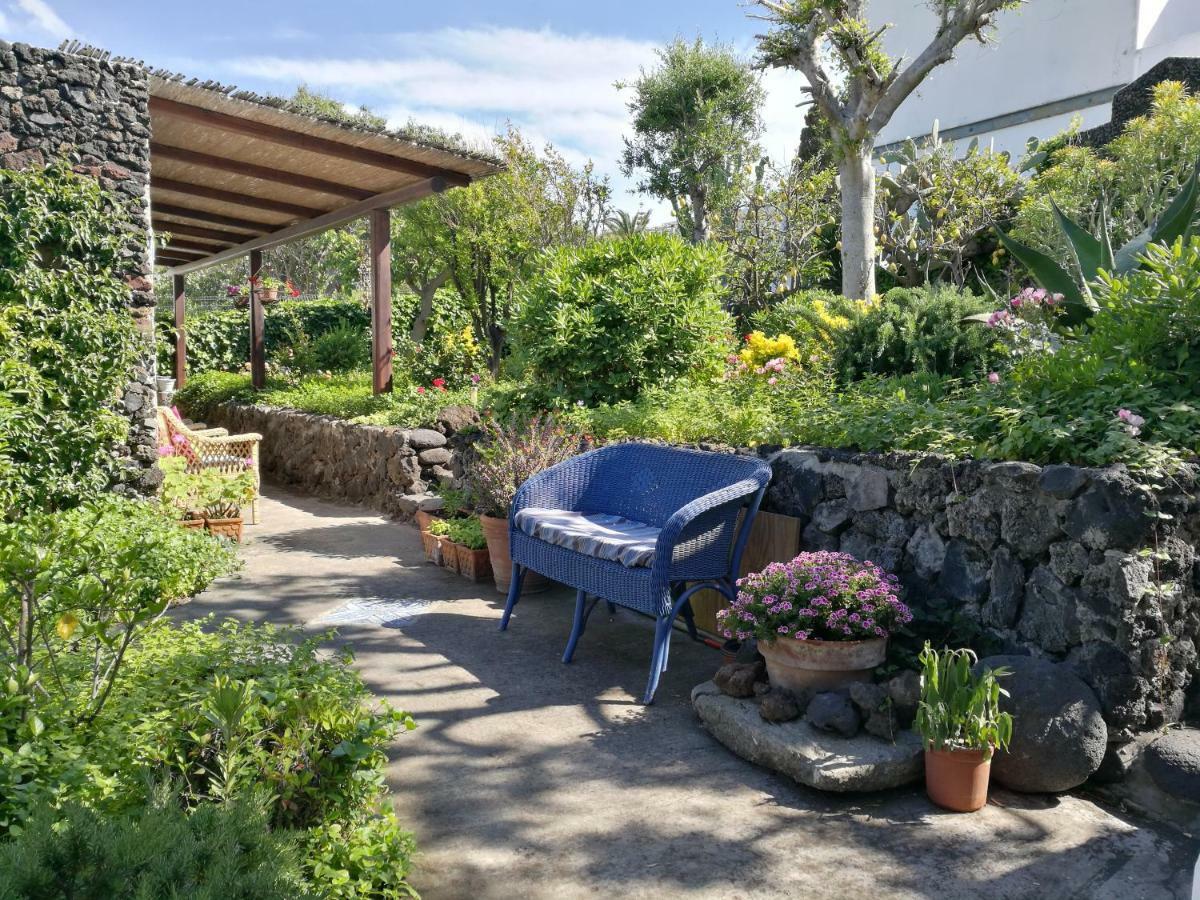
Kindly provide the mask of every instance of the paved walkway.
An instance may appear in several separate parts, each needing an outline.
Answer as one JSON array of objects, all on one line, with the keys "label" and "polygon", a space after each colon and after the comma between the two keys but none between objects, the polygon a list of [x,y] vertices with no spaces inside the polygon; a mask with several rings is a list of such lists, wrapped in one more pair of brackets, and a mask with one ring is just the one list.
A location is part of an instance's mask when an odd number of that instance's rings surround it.
[{"label": "paved walkway", "polygon": [[507,634],[496,631],[503,600],[490,585],[476,586],[424,563],[416,530],[354,509],[275,490],[263,501],[263,525],[249,529],[242,575],[221,581],[184,610],[186,615],[216,613],[307,626],[354,600],[414,598],[413,616],[399,628],[359,624],[339,629],[371,689],[414,714],[420,727],[398,740],[389,774],[399,816],[415,833],[421,850],[415,884],[427,900],[439,898],[835,898],[1183,898],[1200,845],[1072,796],[1053,798],[996,792],[986,810],[968,817],[940,813],[915,789],[865,797],[823,795],[745,763],[702,732],[687,702],[689,689],[710,676],[720,661],[712,649],[677,640],[655,705],[640,706],[653,631],[648,620],[622,610],[612,620],[598,608],[571,666],[558,662],[570,625],[571,596],[562,590],[524,599]]}]

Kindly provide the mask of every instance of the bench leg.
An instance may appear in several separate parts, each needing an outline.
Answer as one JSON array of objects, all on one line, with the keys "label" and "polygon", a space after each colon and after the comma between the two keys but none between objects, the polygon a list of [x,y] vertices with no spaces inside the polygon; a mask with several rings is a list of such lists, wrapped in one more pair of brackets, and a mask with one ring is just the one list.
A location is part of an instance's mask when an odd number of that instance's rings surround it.
[{"label": "bench leg", "polygon": [[659,617],[656,625],[654,647],[647,686],[643,700],[643,704],[648,705],[652,703],[663,670],[665,666],[667,649],[671,627],[671,617]]},{"label": "bench leg", "polygon": [[503,631],[507,629],[510,618],[514,608],[519,599],[526,567],[514,563],[512,569],[512,577],[505,609],[500,623],[499,630]]},{"label": "bench leg", "polygon": [[585,610],[587,595],[585,591],[581,589],[577,592],[572,630],[562,660],[564,664],[571,662],[574,653],[579,639],[583,632],[586,620]]},{"label": "bench leg", "polygon": [[680,612],[684,619],[690,639],[694,641],[699,641],[700,639],[695,623],[695,618],[691,603],[690,597],[683,605]]}]

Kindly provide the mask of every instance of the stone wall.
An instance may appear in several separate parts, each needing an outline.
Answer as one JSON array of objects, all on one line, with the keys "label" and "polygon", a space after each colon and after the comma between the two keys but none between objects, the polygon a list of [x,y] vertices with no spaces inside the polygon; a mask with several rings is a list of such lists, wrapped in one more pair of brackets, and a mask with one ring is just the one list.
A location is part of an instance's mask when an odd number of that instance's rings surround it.
[{"label": "stone wall", "polygon": [[259,463],[265,475],[316,496],[366,505],[392,516],[409,517],[418,509],[440,508],[441,501],[429,493],[434,486],[451,485],[462,475],[461,457],[466,437],[463,430],[478,422],[477,412],[467,406],[444,409],[432,428],[408,428],[356,425],[331,416],[321,416],[294,410],[230,403],[205,412],[207,425],[225,427],[232,433],[254,432],[263,435]]},{"label": "stone wall", "polygon": [[1096,148],[1101,147],[1120,135],[1125,126],[1134,118],[1148,114],[1151,110],[1153,87],[1164,81],[1180,81],[1193,93],[1200,92],[1200,59],[1179,57],[1171,57],[1161,61],[1137,79],[1125,86],[1115,94],[1111,105],[1112,116],[1109,122],[1080,133],[1074,141],[1079,144]]},{"label": "stone wall", "polygon": [[131,421],[129,445],[121,450],[130,483],[147,485],[154,472],[155,448],[153,320],[154,309],[148,208],[150,164],[149,82],[147,72],[140,67],[0,41],[0,166],[12,169],[42,166],[62,157],[70,161],[77,172],[93,176],[122,201],[129,215],[113,225],[127,233],[125,277],[130,287],[130,309],[146,347],[130,384],[119,402]]},{"label": "stone wall", "polygon": [[1097,693],[1113,741],[1181,718],[1190,681],[1197,672],[1196,642],[1200,636],[1200,569],[1195,556],[1200,540],[1200,497],[1191,475],[1177,475],[1168,488],[1143,490],[1122,467],[1095,469],[1020,463],[949,462],[900,454],[858,454],[842,451],[786,449],[771,457],[774,474],[764,509],[802,518],[804,549],[834,549],[872,560],[900,576],[907,600],[922,618],[957,618],[961,629],[977,631],[990,650],[1040,655],[1071,664]]}]

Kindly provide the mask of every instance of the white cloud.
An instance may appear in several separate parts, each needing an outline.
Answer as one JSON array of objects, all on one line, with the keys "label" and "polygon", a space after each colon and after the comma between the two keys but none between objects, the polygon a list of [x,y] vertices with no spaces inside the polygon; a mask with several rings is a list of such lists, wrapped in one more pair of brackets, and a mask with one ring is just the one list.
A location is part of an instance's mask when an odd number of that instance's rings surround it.
[{"label": "white cloud", "polygon": [[[552,141],[568,160],[578,164],[593,158],[599,171],[612,175],[620,206],[660,205],[632,193],[632,183],[619,175],[622,137],[630,131],[626,94],[615,89],[614,82],[635,78],[641,68],[654,65],[657,44],[619,36],[569,35],[546,29],[484,27],[444,29],[388,35],[373,44],[386,50],[362,56],[245,57],[225,60],[221,66],[231,74],[274,85],[282,93],[301,82],[353,104],[366,103],[398,126],[410,119],[460,133],[473,142],[485,142],[512,121],[534,142]],[[798,143],[804,110],[797,110],[802,80],[792,73],[768,72],[763,79],[769,95],[764,110],[764,147],[774,158],[789,158]]]},{"label": "white cloud", "polygon": [[[41,34],[59,40],[69,37],[74,33],[71,28],[45,0],[16,0],[15,4],[10,4],[10,13],[17,15],[16,29],[20,31],[30,27]],[[11,26],[6,20],[2,26],[7,31]]]}]

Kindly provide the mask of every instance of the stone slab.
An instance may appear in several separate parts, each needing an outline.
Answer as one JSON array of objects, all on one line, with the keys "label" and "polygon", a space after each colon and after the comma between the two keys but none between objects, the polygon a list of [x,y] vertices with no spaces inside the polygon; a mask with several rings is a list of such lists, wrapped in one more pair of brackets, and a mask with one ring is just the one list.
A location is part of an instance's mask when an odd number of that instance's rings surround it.
[{"label": "stone slab", "polygon": [[692,705],[705,727],[718,741],[747,760],[782,773],[809,787],[837,793],[879,791],[919,782],[923,774],[923,749],[919,738],[910,731],[901,732],[894,745],[864,733],[848,739],[820,732],[803,720],[774,724],[765,722],[759,714],[756,700],[724,696],[710,680],[692,690]]}]

